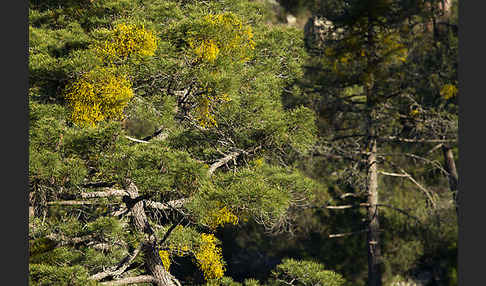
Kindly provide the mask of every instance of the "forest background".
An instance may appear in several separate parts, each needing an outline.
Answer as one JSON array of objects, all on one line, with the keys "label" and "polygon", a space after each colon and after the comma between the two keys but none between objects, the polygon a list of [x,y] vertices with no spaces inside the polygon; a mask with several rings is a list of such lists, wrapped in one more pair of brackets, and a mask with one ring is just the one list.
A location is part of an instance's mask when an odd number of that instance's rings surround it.
[{"label": "forest background", "polygon": [[[457,177],[448,158],[457,159],[457,1],[445,11],[442,1],[369,1],[364,6],[355,1],[291,1],[279,3],[244,1],[107,1],[29,1],[29,246],[29,279],[33,285],[65,285],[151,283],[158,285],[195,284],[349,285],[415,283],[425,285],[457,285]],[[377,221],[382,257],[378,257],[379,280],[371,281],[369,253],[373,223]],[[379,165],[375,172],[380,195],[379,201],[369,202],[373,165]],[[367,164],[371,154],[379,164]]]}]

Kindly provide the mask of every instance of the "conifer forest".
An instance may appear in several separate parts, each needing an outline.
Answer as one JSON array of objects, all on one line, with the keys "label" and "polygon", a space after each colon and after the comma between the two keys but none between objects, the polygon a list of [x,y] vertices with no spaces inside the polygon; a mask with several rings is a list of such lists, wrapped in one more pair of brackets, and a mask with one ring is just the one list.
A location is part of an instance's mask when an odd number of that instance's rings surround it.
[{"label": "conifer forest", "polygon": [[458,0],[37,0],[29,0],[28,23],[29,190],[28,255],[29,285],[145,285],[168,286],[190,285],[227,286],[452,286],[458,284],[457,262],[458,214],[460,210],[458,150]]}]

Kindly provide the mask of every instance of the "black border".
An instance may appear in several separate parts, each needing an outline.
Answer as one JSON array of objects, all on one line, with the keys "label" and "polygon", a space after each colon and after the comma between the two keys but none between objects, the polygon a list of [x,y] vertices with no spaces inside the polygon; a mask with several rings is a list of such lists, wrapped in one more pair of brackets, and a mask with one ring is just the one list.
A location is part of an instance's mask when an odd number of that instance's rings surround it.
[{"label": "black border", "polygon": [[483,233],[484,223],[484,204],[486,198],[484,182],[480,179],[485,177],[484,164],[484,150],[485,142],[482,138],[485,129],[483,124],[485,109],[484,98],[485,82],[485,57],[486,45],[482,39],[484,35],[483,20],[485,18],[484,1],[471,1],[459,0],[459,107],[460,111],[459,128],[459,188],[460,192],[458,258],[458,281],[460,286],[471,285],[483,285],[485,272],[483,263],[486,237]]},{"label": "black border", "polygon": [[28,1],[13,1],[5,3],[1,19],[2,32],[2,53],[3,57],[2,70],[2,110],[0,120],[2,127],[0,132],[3,152],[2,165],[2,181],[0,185],[0,190],[2,194],[1,217],[4,223],[1,228],[3,252],[0,268],[4,274],[0,284],[11,285],[28,285],[28,100]]}]

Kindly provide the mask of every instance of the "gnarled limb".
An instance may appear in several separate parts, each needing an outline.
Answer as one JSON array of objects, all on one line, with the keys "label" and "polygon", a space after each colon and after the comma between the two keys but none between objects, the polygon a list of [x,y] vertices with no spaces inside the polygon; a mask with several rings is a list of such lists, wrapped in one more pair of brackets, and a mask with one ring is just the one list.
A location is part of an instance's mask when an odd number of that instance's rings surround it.
[{"label": "gnarled limb", "polygon": [[145,205],[150,208],[153,208],[161,210],[166,210],[176,208],[174,209],[182,208],[184,204],[185,203],[186,203],[188,199],[186,198],[181,198],[183,199],[174,200],[164,203],[156,202],[148,200],[145,201]]},{"label": "gnarled limb", "polygon": [[113,197],[114,196],[124,196],[128,195],[128,194],[126,190],[121,190],[108,188],[104,191],[92,192],[83,192],[82,191],[81,196],[83,199],[94,198]]},{"label": "gnarled limb", "polygon": [[153,276],[149,275],[140,275],[142,276],[128,277],[116,280],[99,283],[102,285],[111,286],[121,285],[125,285],[139,283],[153,283],[155,282],[155,278]]},{"label": "gnarled limb", "polygon": [[114,276],[121,275],[130,265],[140,252],[141,250],[141,246],[139,246],[130,254],[121,261],[120,264],[112,269],[95,274],[89,277],[89,279],[98,281],[105,278],[109,276]]},{"label": "gnarled limb", "polygon": [[211,176],[217,168],[218,168],[224,165],[230,161],[235,159],[243,152],[241,151],[234,151],[236,152],[232,152],[224,157],[220,159],[211,165],[208,171],[208,176]]}]

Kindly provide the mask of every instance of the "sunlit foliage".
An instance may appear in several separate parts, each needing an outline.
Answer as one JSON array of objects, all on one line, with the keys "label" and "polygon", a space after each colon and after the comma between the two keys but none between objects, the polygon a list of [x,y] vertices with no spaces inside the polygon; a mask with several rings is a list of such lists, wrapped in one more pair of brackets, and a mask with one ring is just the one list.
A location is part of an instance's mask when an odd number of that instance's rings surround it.
[{"label": "sunlit foliage", "polygon": [[103,42],[98,44],[95,49],[105,61],[112,62],[118,60],[123,60],[133,55],[144,56],[153,56],[157,46],[157,37],[150,31],[146,30],[143,26],[141,27],[131,24],[122,24],[117,25],[111,32],[108,39]]},{"label": "sunlit foliage", "polygon": [[222,250],[216,244],[216,239],[213,234],[208,234],[202,233],[201,235],[202,243],[199,250],[195,253],[195,257],[198,263],[200,269],[203,271],[205,279],[209,280],[223,277],[225,269],[222,258]]},{"label": "sunlit foliage", "polygon": [[67,87],[66,94],[66,98],[72,110],[72,120],[79,125],[95,126],[99,122],[108,119],[121,119],[123,116],[123,110],[133,96],[132,86],[129,80],[122,75],[117,74],[116,70],[109,68],[99,67],[84,74],[76,81]]},{"label": "sunlit foliage", "polygon": [[245,61],[249,59],[250,53],[254,48],[255,44],[251,27],[243,24],[242,20],[237,17],[234,13],[229,12],[224,14],[210,15],[206,16],[195,24],[196,29],[189,31],[187,41],[197,58],[208,62],[213,63],[219,56],[230,57],[234,60]]}]

